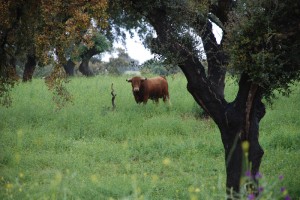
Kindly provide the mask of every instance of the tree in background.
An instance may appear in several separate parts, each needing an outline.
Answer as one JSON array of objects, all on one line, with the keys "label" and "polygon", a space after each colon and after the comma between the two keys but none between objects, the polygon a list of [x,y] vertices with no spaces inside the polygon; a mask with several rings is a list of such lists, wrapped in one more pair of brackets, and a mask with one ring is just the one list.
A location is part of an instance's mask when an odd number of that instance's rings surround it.
[{"label": "tree in background", "polygon": [[[72,46],[65,51],[65,56],[69,59],[63,63],[63,67],[67,76],[74,76],[75,72],[75,61],[81,62],[79,66],[79,70],[83,75],[88,76],[93,76],[94,74],[93,70],[90,69],[88,64],[92,56],[96,55],[105,51],[110,51],[111,47],[111,43],[108,41],[104,35],[97,31],[93,31],[92,33],[85,33],[91,35],[93,44],[93,46],[89,48],[86,44],[82,43],[78,45],[73,44]],[[27,60],[24,68],[23,79],[24,82],[31,80],[37,63],[35,53],[30,53],[32,54],[27,54]]]},{"label": "tree in background", "polygon": [[145,73],[149,73],[161,75],[166,76],[172,74],[174,74],[180,72],[180,68],[178,66],[170,64],[163,59],[161,58],[154,58],[152,59],[151,59],[142,64],[141,69],[142,72]]},{"label": "tree in background", "polygon": [[138,63],[139,62],[133,59],[126,53],[124,49],[120,48],[118,48],[116,49],[117,53],[117,57],[116,58],[112,57],[110,58],[108,63],[105,64],[107,71],[112,74],[119,75],[123,73],[124,71],[137,67]]},{"label": "tree in background", "polygon": [[102,53],[111,49],[111,44],[106,38],[106,37],[98,32],[94,33],[92,35],[93,46],[89,48],[87,45],[83,44],[80,45],[79,50],[79,55],[81,59],[81,63],[79,67],[79,70],[83,75],[88,76],[93,76],[94,74],[90,68],[89,67],[89,62],[92,56]]},{"label": "tree in background", "polygon": [[[265,114],[265,107],[261,99],[270,97],[274,90],[280,90],[287,91],[289,84],[299,79],[299,17],[300,2],[296,0],[290,0],[284,3],[274,0],[263,0],[255,1],[245,0],[237,1],[229,0],[207,1],[182,1],[178,0],[166,1],[152,0],[154,1],[127,0],[123,1],[115,1],[109,5],[113,12],[109,15],[116,15],[115,26],[131,28],[136,27],[143,31],[144,27],[151,26],[156,32],[143,32],[147,42],[146,45],[151,48],[152,52],[162,55],[180,67],[187,79],[187,88],[198,104],[205,110],[218,126],[225,151],[225,161],[227,178],[226,185],[231,196],[228,198],[238,198],[242,176],[245,170],[242,166],[244,159],[251,165],[245,167],[250,170],[254,180],[260,166],[262,157],[264,152],[259,143],[259,123]],[[225,75],[228,68],[235,74],[240,83],[236,97],[231,103],[224,98]],[[218,44],[213,33],[212,23],[217,24],[223,31],[222,42]],[[201,61],[202,53],[199,48],[200,42],[199,37],[202,41],[207,60],[207,72]],[[248,157],[243,158],[242,144],[250,144]],[[259,192],[254,187],[253,193]]]},{"label": "tree in background", "polygon": [[32,80],[33,74],[36,67],[37,61],[36,63],[36,58],[34,54],[27,54],[27,60],[24,67],[23,78],[23,82],[26,82]]},{"label": "tree in background", "polygon": [[[107,0],[91,1],[88,4],[85,0],[71,1],[70,0],[64,1],[60,0],[48,1],[41,0],[35,1],[31,0],[27,1],[22,0],[18,1],[8,0],[0,2],[0,7],[1,11],[0,16],[0,64],[1,68],[0,73],[0,101],[2,105],[10,105],[11,101],[9,92],[16,82],[15,73],[15,62],[19,52],[26,54],[30,52],[29,60],[33,65],[33,55],[41,63],[45,64],[50,63],[53,57],[49,56],[49,52],[53,52],[56,57],[54,70],[47,82],[49,88],[53,90],[55,94],[62,97],[66,100],[70,99],[70,94],[63,88],[64,83],[63,79],[59,78],[64,76],[62,64],[66,62],[65,54],[65,50],[69,48],[73,44],[77,45],[83,43],[89,47],[93,46],[93,42],[90,37],[84,37],[87,30],[91,27],[99,30],[104,30],[107,26],[107,16],[106,12],[107,4]],[[91,23],[93,18],[94,24]],[[95,24],[97,27],[93,26]]]}]

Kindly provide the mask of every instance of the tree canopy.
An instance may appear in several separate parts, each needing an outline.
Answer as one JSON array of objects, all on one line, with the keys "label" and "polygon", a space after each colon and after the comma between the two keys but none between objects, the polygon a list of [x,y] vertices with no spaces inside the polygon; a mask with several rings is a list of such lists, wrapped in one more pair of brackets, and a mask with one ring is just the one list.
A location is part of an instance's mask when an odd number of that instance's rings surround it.
[{"label": "tree canopy", "polygon": [[245,72],[249,75],[252,81],[264,88],[266,97],[269,98],[272,93],[275,89],[288,93],[289,84],[300,79],[300,56],[299,17],[300,17],[299,2],[291,0],[283,2],[265,0],[255,1],[238,1],[236,9],[229,15],[230,19],[228,24],[225,30],[227,35],[226,40],[226,46],[230,59],[228,67],[233,69],[234,72],[238,74]]},{"label": "tree canopy", "polygon": [[110,58],[108,63],[105,64],[106,68],[107,69],[109,73],[117,75],[119,75],[125,71],[138,65],[138,61],[131,58],[130,57],[125,51],[124,49],[120,48],[116,48],[117,56],[116,58],[112,57]]}]

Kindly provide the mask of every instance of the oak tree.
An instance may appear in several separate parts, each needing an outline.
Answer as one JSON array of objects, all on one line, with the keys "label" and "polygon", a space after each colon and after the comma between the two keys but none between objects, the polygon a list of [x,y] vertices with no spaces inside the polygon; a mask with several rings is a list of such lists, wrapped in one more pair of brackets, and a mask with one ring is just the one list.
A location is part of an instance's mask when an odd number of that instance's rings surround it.
[{"label": "oak tree", "polygon": [[79,54],[81,61],[81,63],[79,67],[79,70],[83,75],[88,76],[93,76],[94,74],[90,68],[89,67],[89,62],[92,56],[102,53],[111,49],[111,44],[104,35],[98,32],[93,32],[92,35],[93,46],[89,47],[84,44],[81,44],[79,47]]},{"label": "oak tree", "polygon": [[[163,56],[179,66],[186,77],[188,90],[198,104],[205,110],[218,126],[225,152],[225,161],[227,178],[226,185],[230,194],[233,189],[232,198],[238,197],[243,169],[243,158],[242,143],[251,145],[243,149],[249,152],[246,163],[252,163],[247,167],[250,171],[255,182],[255,174],[258,173],[264,151],[259,143],[259,123],[265,114],[265,106],[262,101],[264,97],[270,99],[275,90],[288,91],[289,84],[300,79],[299,60],[299,15],[300,3],[296,0],[290,0],[284,3],[274,0],[261,0],[257,1],[245,0],[234,1],[230,0],[205,1],[195,0],[184,1],[178,0],[163,1],[157,0],[147,1],[135,0],[127,0],[123,1],[113,1],[110,5],[110,15],[116,15],[114,23],[119,29],[136,27],[144,34],[147,46],[155,53]],[[239,87],[235,99],[229,103],[225,98],[224,90],[225,84],[225,77],[227,70],[236,75]],[[218,25],[223,31],[223,38],[219,45],[213,33],[213,23]],[[202,51],[199,47],[202,41],[207,59],[208,68],[206,72],[201,60]],[[142,32],[147,26],[155,30]]]}]

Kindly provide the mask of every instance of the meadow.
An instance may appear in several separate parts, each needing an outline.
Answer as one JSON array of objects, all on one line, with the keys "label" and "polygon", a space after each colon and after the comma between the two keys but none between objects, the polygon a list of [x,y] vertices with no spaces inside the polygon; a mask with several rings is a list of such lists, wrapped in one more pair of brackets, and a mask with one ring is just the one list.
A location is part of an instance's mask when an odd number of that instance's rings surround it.
[{"label": "meadow", "polygon": [[[31,82],[18,84],[12,91],[13,104],[10,108],[0,107],[0,199],[157,199],[225,199],[225,173],[224,152],[218,128],[211,119],[202,118],[200,109],[186,89],[186,81],[183,75],[179,74],[173,77],[168,77],[171,105],[165,104],[161,101],[158,105],[150,101],[147,105],[136,105],[131,90],[131,85],[124,80],[129,77],[98,76],[91,78],[77,77],[71,79],[67,86],[73,97],[73,102],[58,110],[52,100],[52,95],[42,79],[35,79]],[[285,187],[284,193],[288,193],[293,199],[300,199],[300,100],[300,84],[296,84],[290,98],[279,96],[272,106],[268,105],[267,112],[260,124],[260,142],[265,151],[261,167],[262,178],[261,183],[264,188],[264,199],[283,199],[282,187]],[[233,80],[229,78],[225,93],[228,100],[233,100],[237,87]],[[116,109],[111,109],[111,83],[114,83]]]}]

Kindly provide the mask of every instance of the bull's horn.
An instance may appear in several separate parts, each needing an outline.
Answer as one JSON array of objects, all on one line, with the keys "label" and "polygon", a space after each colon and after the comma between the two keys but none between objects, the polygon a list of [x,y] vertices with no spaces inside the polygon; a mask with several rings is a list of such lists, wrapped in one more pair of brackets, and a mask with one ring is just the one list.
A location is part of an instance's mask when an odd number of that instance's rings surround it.
[{"label": "bull's horn", "polygon": [[132,78],[130,79],[126,79],[127,82],[132,82]]},{"label": "bull's horn", "polygon": [[148,78],[145,77],[141,78],[142,81],[147,80],[147,79]]}]

